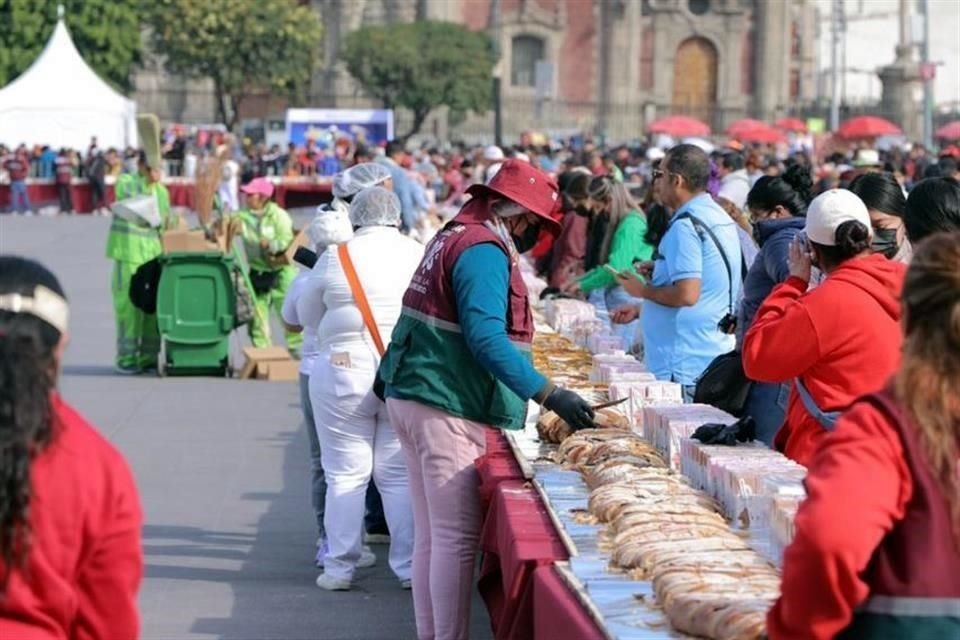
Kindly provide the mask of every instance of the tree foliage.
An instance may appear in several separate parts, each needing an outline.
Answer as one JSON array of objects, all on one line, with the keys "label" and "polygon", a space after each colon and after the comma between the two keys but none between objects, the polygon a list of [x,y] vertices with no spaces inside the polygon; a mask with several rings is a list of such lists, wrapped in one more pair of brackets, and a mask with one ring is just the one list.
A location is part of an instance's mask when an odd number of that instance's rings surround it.
[{"label": "tree foliage", "polygon": [[413,114],[413,126],[402,138],[406,138],[418,133],[431,110],[447,105],[453,113],[485,112],[491,104],[492,70],[496,61],[491,40],[486,34],[471,31],[454,23],[422,21],[413,23],[363,27],[347,35],[342,56],[349,72],[366,93],[382,102],[385,108],[407,107]]},{"label": "tree foliage", "polygon": [[245,98],[255,93],[276,92],[292,99],[302,98],[308,87],[321,33],[320,18],[307,6],[300,6],[292,0],[146,0],[147,22],[151,28],[154,51],[164,57],[164,64],[169,71],[197,78],[208,78],[213,81],[219,119],[231,129],[237,125],[239,106]]},{"label": "tree foliage", "polygon": [[125,93],[132,89],[131,73],[141,56],[140,0],[0,0],[0,86],[7,84],[28,68],[40,53],[52,33],[57,21],[57,4],[65,6],[65,22],[80,53],[89,65],[104,79]]}]

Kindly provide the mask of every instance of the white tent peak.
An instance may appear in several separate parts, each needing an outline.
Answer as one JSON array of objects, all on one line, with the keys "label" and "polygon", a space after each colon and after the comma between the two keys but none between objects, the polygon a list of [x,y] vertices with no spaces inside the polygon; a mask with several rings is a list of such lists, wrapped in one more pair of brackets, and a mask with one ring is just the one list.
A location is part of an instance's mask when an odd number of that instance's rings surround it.
[{"label": "white tent peak", "polygon": [[97,136],[101,146],[123,146],[136,143],[135,103],[116,91],[94,72],[78,51],[61,16],[43,50],[31,66],[12,82],[0,90],[0,142],[15,144],[22,142],[60,146],[85,147],[91,136]]}]

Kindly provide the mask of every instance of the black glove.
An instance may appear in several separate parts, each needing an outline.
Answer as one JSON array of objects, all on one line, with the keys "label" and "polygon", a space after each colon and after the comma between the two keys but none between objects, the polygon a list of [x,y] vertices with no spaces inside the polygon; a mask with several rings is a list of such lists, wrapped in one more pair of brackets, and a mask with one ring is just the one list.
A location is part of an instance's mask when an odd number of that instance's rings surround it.
[{"label": "black glove", "polygon": [[553,389],[544,401],[543,406],[547,409],[554,412],[568,424],[574,431],[596,427],[592,420],[595,414],[590,405],[575,392],[557,387]]},{"label": "black glove", "polygon": [[734,446],[739,442],[748,442],[756,439],[756,426],[752,417],[747,416],[729,425],[708,423],[701,426],[695,431],[691,437],[705,444],[710,444]]}]

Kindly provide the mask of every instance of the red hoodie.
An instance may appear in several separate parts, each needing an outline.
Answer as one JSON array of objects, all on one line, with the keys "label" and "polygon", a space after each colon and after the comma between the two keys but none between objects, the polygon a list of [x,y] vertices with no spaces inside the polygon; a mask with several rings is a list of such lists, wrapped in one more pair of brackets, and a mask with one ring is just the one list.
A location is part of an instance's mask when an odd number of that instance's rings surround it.
[{"label": "red hoodie", "polygon": [[[879,390],[898,368],[902,338],[900,323],[900,296],[907,266],[877,254],[849,260],[836,269],[819,287],[807,292],[807,283],[793,276],[774,289],[758,310],[753,324],[746,335],[742,352],[745,372],[750,379],[762,382],[782,382],[800,378],[821,410],[827,412],[845,410],[861,395]],[[808,465],[818,441],[828,432],[805,409],[794,385],[791,391],[785,424],[776,437],[776,447],[799,464]]]},{"label": "red hoodie", "polygon": [[[55,435],[50,445],[32,461],[30,472],[32,495],[30,510],[31,545],[25,571],[13,571],[0,601],[0,637],[4,640],[134,640],[138,635],[137,592],[142,574],[141,528],[143,519],[134,480],[121,454],[55,394],[51,404]],[[0,563],[0,574],[6,570]]]}]

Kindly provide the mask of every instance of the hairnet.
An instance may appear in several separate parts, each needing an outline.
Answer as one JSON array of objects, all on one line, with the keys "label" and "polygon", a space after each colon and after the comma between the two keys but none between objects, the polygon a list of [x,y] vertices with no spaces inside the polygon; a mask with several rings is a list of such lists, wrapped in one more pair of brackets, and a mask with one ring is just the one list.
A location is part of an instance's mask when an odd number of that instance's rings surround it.
[{"label": "hairnet", "polygon": [[318,208],[317,214],[307,228],[307,235],[318,253],[330,245],[345,243],[352,237],[352,226],[350,221],[349,210],[342,201],[335,200],[330,207]]},{"label": "hairnet", "polygon": [[348,198],[355,195],[363,189],[378,185],[391,178],[391,172],[384,166],[378,163],[368,162],[355,165],[336,175],[333,180],[333,196],[340,198]]},{"label": "hairnet", "polygon": [[357,194],[351,203],[350,212],[350,221],[354,227],[379,226],[399,226],[401,219],[401,205],[397,196],[391,191],[381,187],[374,186],[364,189]]}]

